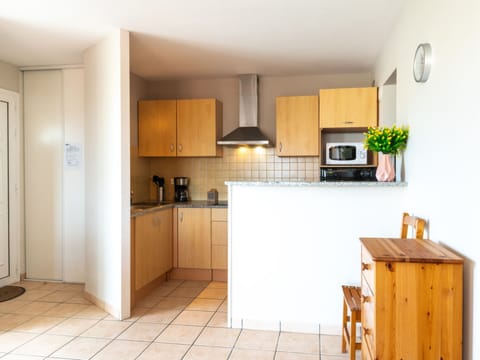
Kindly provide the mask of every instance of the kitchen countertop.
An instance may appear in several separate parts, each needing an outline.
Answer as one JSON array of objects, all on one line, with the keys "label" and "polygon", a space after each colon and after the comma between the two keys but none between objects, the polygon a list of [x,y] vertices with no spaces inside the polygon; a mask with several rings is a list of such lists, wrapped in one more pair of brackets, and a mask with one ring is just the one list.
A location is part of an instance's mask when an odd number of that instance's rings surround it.
[{"label": "kitchen countertop", "polygon": [[[131,206],[131,217],[141,216],[145,214],[154,212],[166,209],[177,208],[227,208],[228,206],[227,201],[219,201],[218,204],[208,204],[206,200],[192,200],[194,201],[182,202],[167,202],[160,204],[151,203],[151,206],[148,202],[140,203],[141,208],[135,208],[135,204]],[[147,207],[142,207],[146,204]]]},{"label": "kitchen countertop", "polygon": [[302,187],[398,187],[407,186],[407,182],[387,182],[365,181],[322,181],[318,182],[296,181],[232,181],[228,181],[224,184],[231,186],[231,185],[250,186],[279,186]]}]

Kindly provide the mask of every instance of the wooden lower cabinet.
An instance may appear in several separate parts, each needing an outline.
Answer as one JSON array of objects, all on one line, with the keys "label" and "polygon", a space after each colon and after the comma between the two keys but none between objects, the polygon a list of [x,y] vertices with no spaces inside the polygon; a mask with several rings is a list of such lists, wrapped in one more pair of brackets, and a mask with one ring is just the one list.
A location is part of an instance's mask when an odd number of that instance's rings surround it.
[{"label": "wooden lower cabinet", "polygon": [[177,223],[178,267],[190,269],[211,269],[211,208],[178,208]]},{"label": "wooden lower cabinet", "polygon": [[135,217],[135,226],[133,243],[134,259],[133,273],[134,290],[138,291],[170,270],[173,264],[172,259],[173,244],[172,227],[172,208],[159,211]]},{"label": "wooden lower cabinet", "polygon": [[228,230],[227,209],[217,209],[213,208],[212,211],[212,269],[226,270],[228,266],[228,253],[227,249],[228,243]]},{"label": "wooden lower cabinet", "polygon": [[399,239],[362,238],[362,360],[372,359],[436,360],[441,359],[462,360],[462,288],[463,260],[442,246],[428,240]]}]

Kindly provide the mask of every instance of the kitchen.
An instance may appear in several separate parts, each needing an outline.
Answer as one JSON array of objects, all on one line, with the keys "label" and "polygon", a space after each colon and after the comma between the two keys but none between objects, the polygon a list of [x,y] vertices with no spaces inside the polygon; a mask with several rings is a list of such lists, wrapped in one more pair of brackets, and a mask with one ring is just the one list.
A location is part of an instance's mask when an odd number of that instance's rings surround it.
[{"label": "kitchen", "polygon": [[[478,29],[474,17],[478,12],[475,4],[455,7],[426,1],[420,3],[408,2],[375,67],[373,77],[382,85],[396,67],[397,71],[397,120],[410,125],[412,135],[406,154],[406,178],[408,185],[402,198],[404,207],[430,219],[429,237],[450,246],[470,258],[465,271],[465,358],[475,358],[478,351],[476,338],[478,322],[474,321],[477,305],[473,300],[478,292],[478,279],[474,265],[478,260],[476,243],[471,240],[478,232],[474,224],[478,206],[474,200],[479,192],[473,179],[466,177],[460,179],[461,185],[452,185],[452,177],[445,175],[445,164],[455,164],[468,168],[469,164],[463,160],[459,149],[466,148],[474,153],[475,134],[478,127],[478,110],[474,107],[476,95],[470,80],[479,72],[473,64],[478,61],[471,61],[468,48],[463,47],[456,39],[469,39],[468,43],[476,43],[478,32],[469,30],[469,26]],[[127,222],[129,218],[129,172],[116,167],[114,176],[109,177],[92,167],[87,169],[90,179],[87,188],[88,219],[87,232],[91,240],[87,240],[87,258],[105,259],[97,263],[89,261],[90,274],[86,276],[88,290],[93,292],[99,298],[112,305],[116,312],[128,311],[128,306],[122,306],[126,299],[119,300],[127,287],[124,280],[129,278],[128,273],[122,273],[121,262],[128,262],[128,254],[123,254],[116,242],[109,242],[112,238],[116,239],[121,235],[124,246],[128,243],[129,234]],[[411,75],[411,63],[416,45],[424,40],[432,43],[437,62],[433,67],[430,80],[424,84],[415,84]],[[94,131],[86,131],[93,152],[87,157],[90,162],[101,164],[99,154],[103,153],[106,160],[112,157],[125,165],[129,163],[129,156],[122,156],[117,143],[112,143],[117,154],[113,157],[92,135]],[[123,132],[119,130],[129,128],[130,116],[121,111],[124,121],[122,126],[118,125],[118,117],[109,125],[117,136]],[[95,191],[96,183],[113,183],[117,178],[122,178],[122,188],[116,185],[105,194]],[[393,234],[397,233],[395,226],[397,217],[386,214],[389,219],[385,226]],[[96,84],[106,80],[89,77],[86,85],[92,93]],[[95,224],[94,217],[102,218],[104,214],[111,214],[104,225]],[[115,101],[107,102],[115,111],[119,110],[119,94]],[[451,23],[447,33],[438,29],[440,23]],[[100,119],[91,110],[98,109],[89,105],[88,118]],[[104,258],[102,246],[116,250]],[[451,119],[455,119],[455,129],[470,129],[471,131],[452,131]],[[260,115],[260,124],[267,124],[267,117]],[[233,119],[230,127],[224,123],[224,133],[233,128]],[[208,185],[198,191],[205,194],[205,190],[218,185]],[[129,75],[129,71],[123,71],[123,82]],[[452,215],[454,224],[463,224],[461,229],[451,224]],[[357,255],[358,251],[352,250],[351,261]],[[370,85],[370,78],[358,85]],[[321,86],[316,85],[309,94],[313,94]],[[229,108],[226,99],[222,99],[225,109]],[[450,69],[463,69],[459,75]],[[435,8],[435,12],[424,11],[428,7]],[[355,278],[355,269],[351,269],[351,279]],[[118,230],[98,231],[104,227]],[[219,97],[216,93],[200,96]],[[96,64],[87,60],[87,73],[90,65]],[[108,88],[102,88],[103,94],[109,94]],[[103,113],[105,119],[111,119],[111,115]],[[102,138],[110,144],[109,135]],[[296,91],[289,95],[300,95],[301,91]],[[432,148],[438,156],[432,158]],[[358,86],[351,82],[344,86]],[[273,135],[273,131],[266,129],[266,133]],[[125,227],[118,231],[120,224]],[[419,14],[427,14],[425,19]],[[120,195],[121,203],[116,200]],[[129,149],[123,149],[125,155]]]}]

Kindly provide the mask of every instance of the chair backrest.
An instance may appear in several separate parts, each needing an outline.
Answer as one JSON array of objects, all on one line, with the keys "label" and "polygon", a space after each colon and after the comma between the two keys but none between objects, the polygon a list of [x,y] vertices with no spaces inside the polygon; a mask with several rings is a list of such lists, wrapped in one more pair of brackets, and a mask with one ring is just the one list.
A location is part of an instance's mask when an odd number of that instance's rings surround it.
[{"label": "chair backrest", "polygon": [[403,213],[402,223],[401,230],[401,238],[408,238],[408,231],[410,226],[413,230],[416,239],[423,239],[424,231],[425,226],[426,222],[424,219],[418,217],[412,216],[411,216],[407,213]]}]

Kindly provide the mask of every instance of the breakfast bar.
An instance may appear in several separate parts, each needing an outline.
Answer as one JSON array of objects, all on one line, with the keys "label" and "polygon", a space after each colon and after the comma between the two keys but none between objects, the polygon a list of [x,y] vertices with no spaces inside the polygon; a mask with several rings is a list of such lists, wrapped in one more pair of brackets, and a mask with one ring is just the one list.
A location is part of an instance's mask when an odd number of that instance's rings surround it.
[{"label": "breakfast bar", "polygon": [[329,334],[339,334],[341,326],[341,284],[360,284],[360,248],[359,237],[366,236],[390,237],[398,234],[399,224],[398,219],[403,210],[403,201],[406,183],[394,182],[233,182],[228,182],[229,224],[229,272],[228,317],[230,326],[237,328],[264,329]]}]

